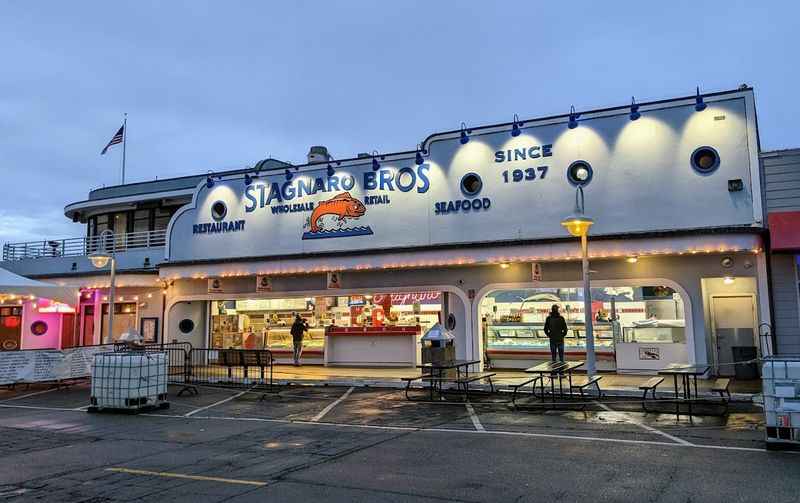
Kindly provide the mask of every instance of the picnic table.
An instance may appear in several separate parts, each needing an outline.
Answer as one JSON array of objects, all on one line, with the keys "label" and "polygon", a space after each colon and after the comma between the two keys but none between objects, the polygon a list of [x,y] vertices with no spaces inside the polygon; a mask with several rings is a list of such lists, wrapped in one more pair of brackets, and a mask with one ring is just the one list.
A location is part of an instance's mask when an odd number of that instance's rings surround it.
[{"label": "picnic table", "polygon": [[551,390],[551,396],[555,401],[555,395],[554,376],[558,376],[559,386],[559,398],[565,398],[562,380],[565,374],[567,376],[569,384],[570,392],[572,388],[572,371],[584,365],[584,361],[579,361],[553,362],[551,361],[545,362],[525,370],[526,373],[537,374],[541,377],[540,382],[542,397],[543,401],[545,397],[544,380],[545,375],[549,378]]},{"label": "picnic table", "polygon": [[474,373],[470,375],[470,366],[481,364],[479,360],[448,360],[450,361],[432,362],[416,365],[422,371],[422,375],[402,379],[408,382],[406,393],[408,397],[408,388],[412,380],[422,379],[429,382],[430,401],[434,400],[434,391],[438,390],[440,397],[442,393],[442,384],[449,379],[445,376],[445,372],[449,370],[456,370],[456,377],[454,381],[458,384],[460,389],[463,383],[467,391],[469,382],[486,377],[490,378],[495,374]]},{"label": "picnic table", "polygon": [[[691,423],[692,421],[692,392],[690,382],[693,380],[695,398],[699,396],[697,390],[697,377],[705,374],[710,371],[710,366],[706,365],[690,365],[678,363],[673,363],[658,371],[658,375],[673,376],[675,398],[676,402],[676,419],[680,419],[680,403],[685,401],[688,405],[688,415]],[[682,383],[682,395],[679,395],[678,388],[678,379],[680,376]]]}]

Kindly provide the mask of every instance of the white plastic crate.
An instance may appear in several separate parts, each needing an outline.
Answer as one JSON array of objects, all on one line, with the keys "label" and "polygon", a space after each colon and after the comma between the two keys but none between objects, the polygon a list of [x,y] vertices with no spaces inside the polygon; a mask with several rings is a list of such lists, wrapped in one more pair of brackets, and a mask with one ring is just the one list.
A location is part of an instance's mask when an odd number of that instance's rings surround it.
[{"label": "white plastic crate", "polygon": [[115,409],[136,410],[144,408],[166,407],[167,379],[167,356],[164,352],[150,353],[135,351],[96,354],[92,368],[91,406],[94,410],[105,409]]},{"label": "white plastic crate", "polygon": [[789,444],[800,446],[800,357],[769,357],[764,359],[762,367],[762,377],[764,401],[764,408],[766,419],[766,438],[768,445]]}]

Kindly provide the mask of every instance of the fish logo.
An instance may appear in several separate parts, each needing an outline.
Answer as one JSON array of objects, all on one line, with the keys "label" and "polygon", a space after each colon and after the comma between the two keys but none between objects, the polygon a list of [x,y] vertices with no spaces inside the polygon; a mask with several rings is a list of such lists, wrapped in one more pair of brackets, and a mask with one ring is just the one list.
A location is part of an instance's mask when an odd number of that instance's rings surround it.
[{"label": "fish logo", "polygon": [[[306,224],[308,231],[303,234],[303,239],[313,239],[337,237],[344,237],[374,234],[369,226],[346,228],[342,226],[348,218],[357,219],[366,214],[366,207],[361,201],[351,196],[348,191],[337,195],[330,199],[321,202],[316,206]],[[327,215],[332,215],[338,217],[336,221],[340,224],[340,228],[327,230],[322,227],[320,220]]]}]

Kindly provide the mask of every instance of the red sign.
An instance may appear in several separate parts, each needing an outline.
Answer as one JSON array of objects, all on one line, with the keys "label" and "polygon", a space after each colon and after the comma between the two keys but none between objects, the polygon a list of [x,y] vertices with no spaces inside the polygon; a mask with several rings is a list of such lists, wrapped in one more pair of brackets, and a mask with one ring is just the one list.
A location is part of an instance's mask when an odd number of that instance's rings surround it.
[{"label": "red sign", "polygon": [[[391,305],[411,305],[416,303],[425,304],[435,304],[441,302],[441,292],[407,292],[405,293],[393,293],[388,295],[391,301]],[[373,302],[376,304],[383,304],[387,295],[387,294],[378,294],[373,296]]]}]

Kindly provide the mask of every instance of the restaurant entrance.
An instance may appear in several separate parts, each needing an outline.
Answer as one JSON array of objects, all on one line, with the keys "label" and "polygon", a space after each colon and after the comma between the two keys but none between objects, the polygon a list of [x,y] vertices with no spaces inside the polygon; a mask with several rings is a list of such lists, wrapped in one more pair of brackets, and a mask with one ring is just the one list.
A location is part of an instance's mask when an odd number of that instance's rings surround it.
[{"label": "restaurant entrance", "polygon": [[19,350],[21,345],[22,309],[22,305],[16,306],[0,306],[0,351],[10,351]]}]

